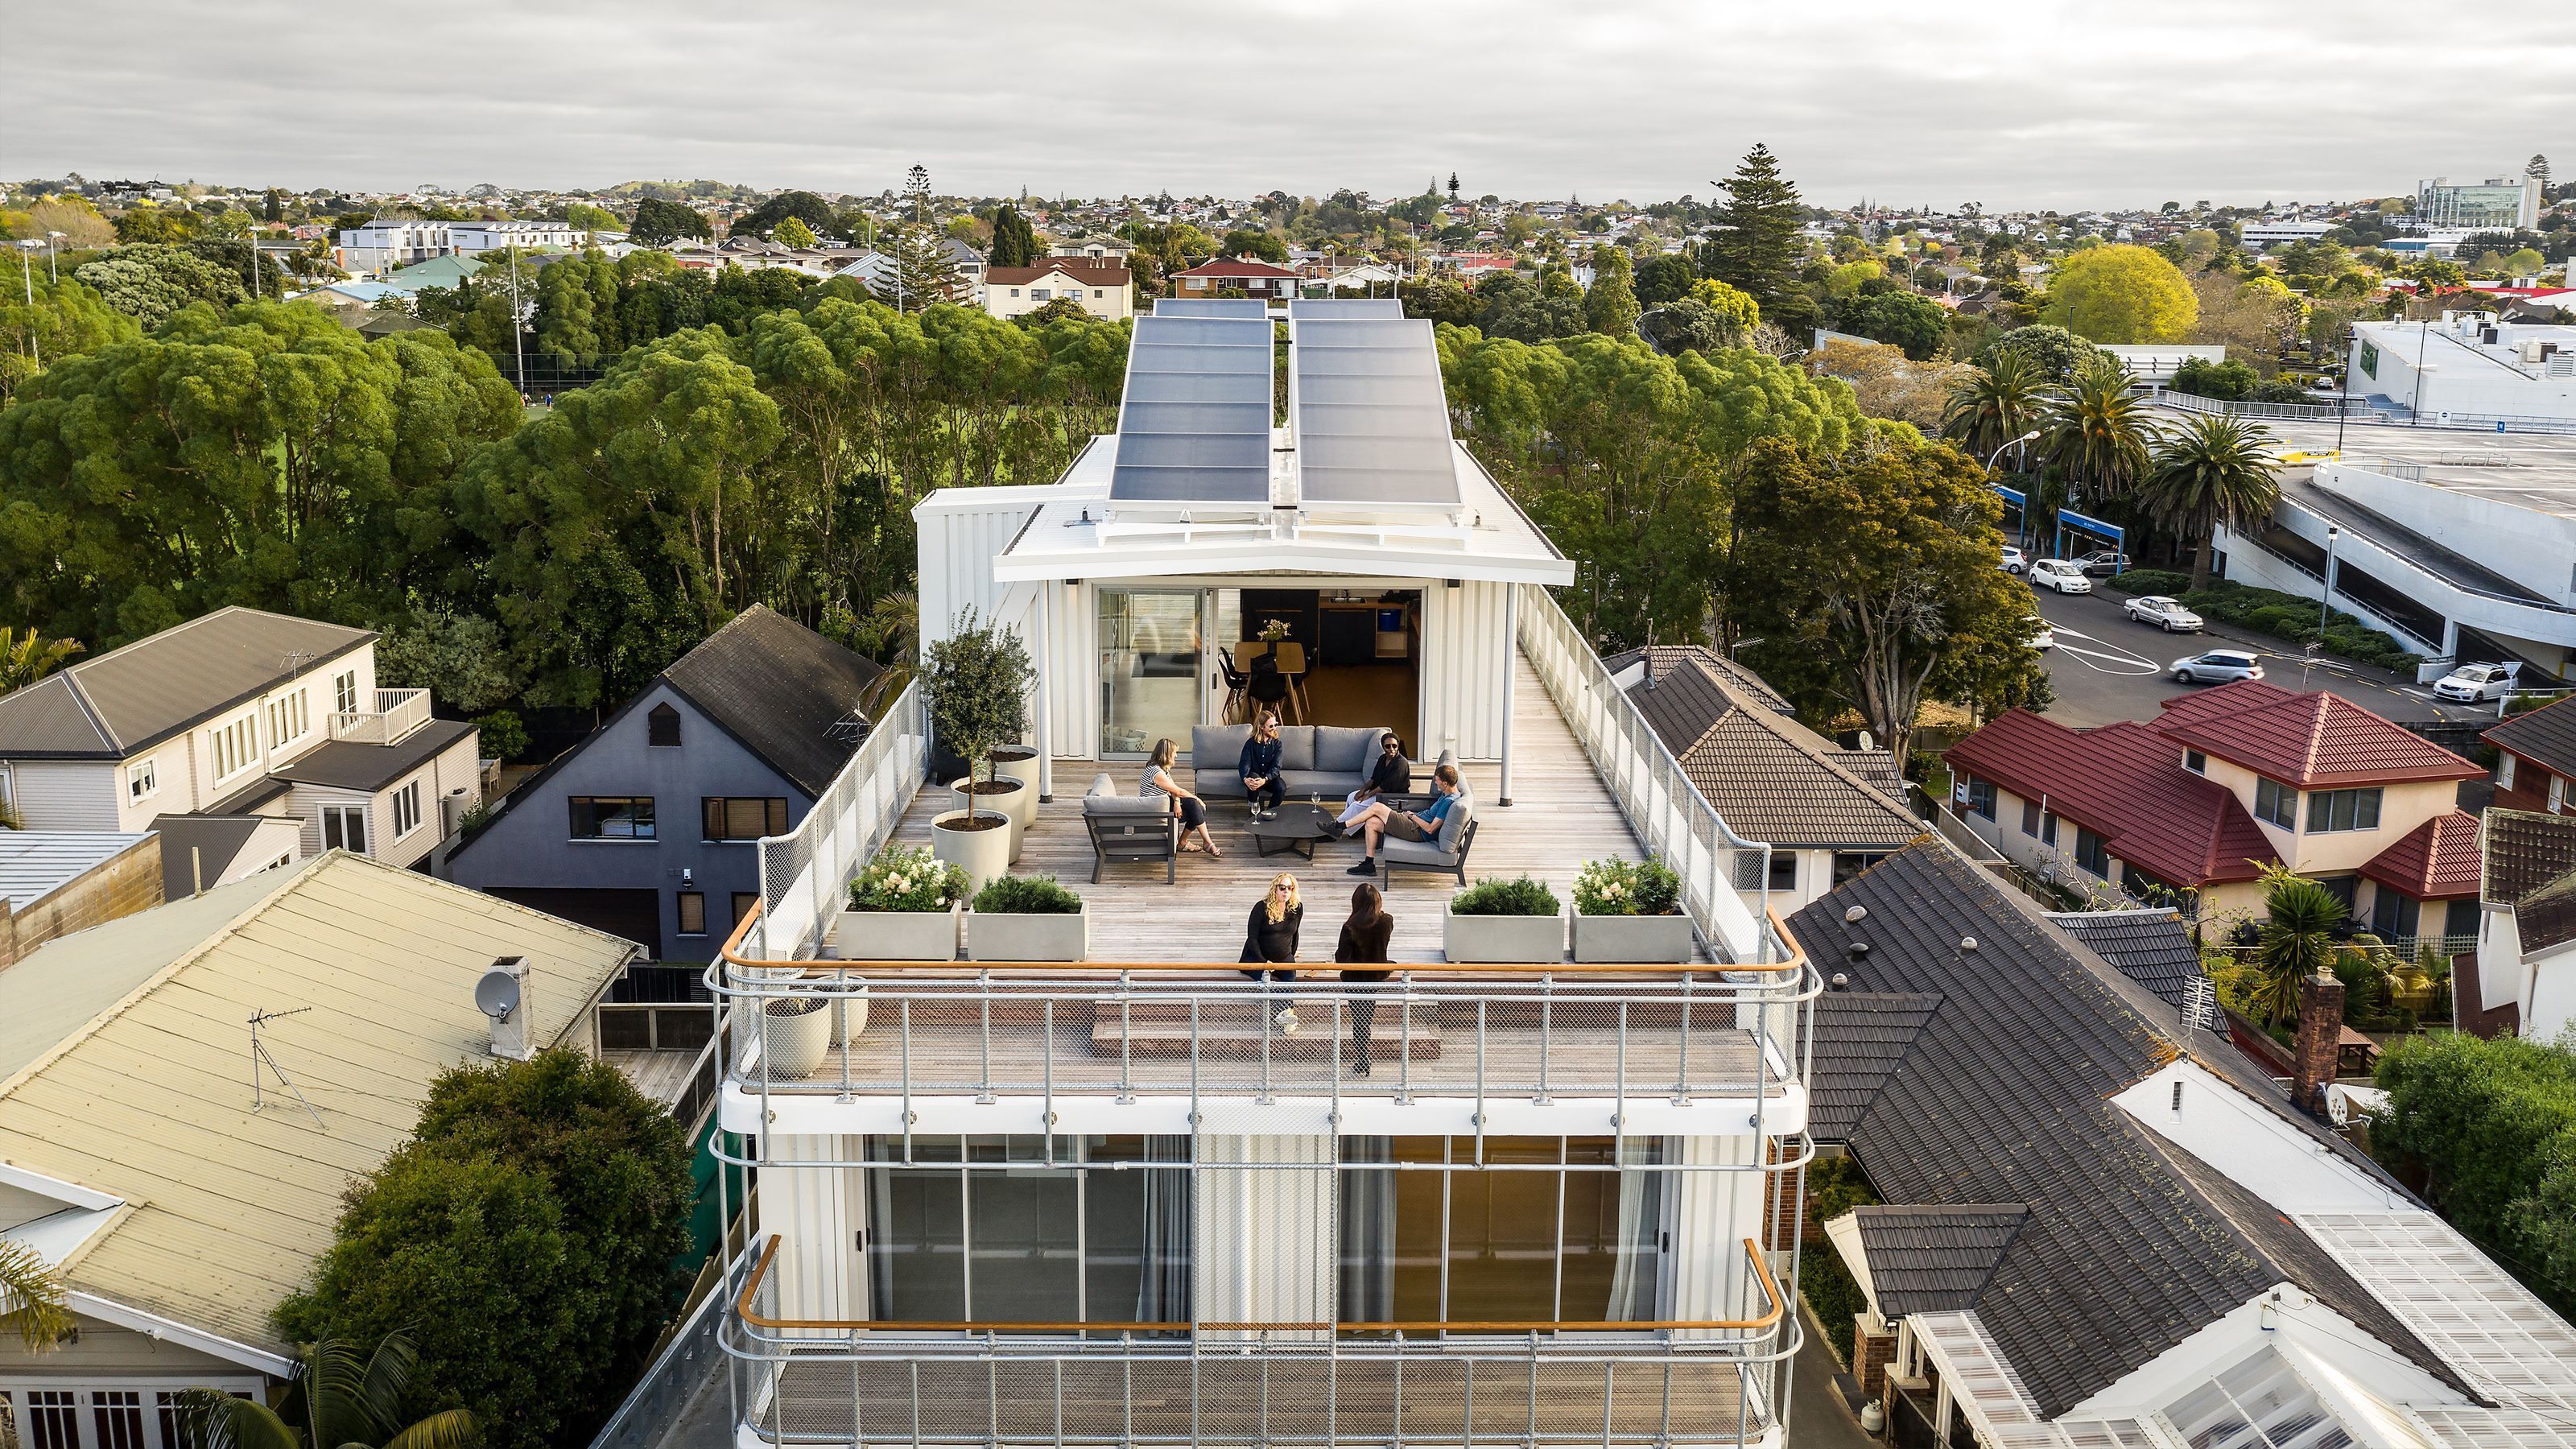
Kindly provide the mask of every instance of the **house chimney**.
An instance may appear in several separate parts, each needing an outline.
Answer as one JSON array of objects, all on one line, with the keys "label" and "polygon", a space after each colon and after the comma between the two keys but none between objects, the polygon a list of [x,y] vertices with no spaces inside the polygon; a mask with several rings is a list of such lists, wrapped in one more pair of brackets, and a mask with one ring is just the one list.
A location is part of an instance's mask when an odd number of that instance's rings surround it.
[{"label": "house chimney", "polygon": [[2325,1088],[2336,1079],[2345,991],[2342,983],[2330,973],[2321,973],[2302,982],[2294,1051],[2293,1101],[2299,1106],[2321,1117],[2326,1114]]}]

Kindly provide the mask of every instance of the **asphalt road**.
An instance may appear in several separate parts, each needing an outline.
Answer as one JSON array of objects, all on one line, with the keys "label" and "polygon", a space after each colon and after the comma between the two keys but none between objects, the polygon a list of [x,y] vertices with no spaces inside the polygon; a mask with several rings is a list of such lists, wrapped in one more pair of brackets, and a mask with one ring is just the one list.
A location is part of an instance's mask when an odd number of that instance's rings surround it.
[{"label": "asphalt road", "polygon": [[2327,689],[2392,720],[2493,720],[2493,705],[2473,709],[2436,702],[2427,687],[2378,669],[2327,656],[2311,659],[2296,647],[2213,622],[2202,634],[2170,634],[2127,617],[2120,596],[2096,582],[2096,594],[2071,596],[2035,590],[2039,612],[2053,626],[2058,646],[2046,656],[2057,699],[2048,716],[2077,727],[2155,718],[2161,700],[2207,687],[2176,683],[2169,674],[2171,661],[2212,648],[2233,647],[2251,650],[2264,660],[2267,682],[2283,689]]}]

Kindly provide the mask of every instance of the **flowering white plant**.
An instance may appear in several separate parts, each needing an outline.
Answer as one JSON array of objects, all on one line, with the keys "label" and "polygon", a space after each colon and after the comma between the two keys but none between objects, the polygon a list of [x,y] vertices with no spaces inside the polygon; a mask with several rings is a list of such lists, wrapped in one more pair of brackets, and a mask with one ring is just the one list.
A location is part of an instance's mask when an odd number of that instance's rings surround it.
[{"label": "flowering white plant", "polygon": [[850,909],[866,911],[925,912],[945,910],[965,895],[968,877],[962,868],[938,860],[927,846],[905,848],[889,844],[850,884]]}]

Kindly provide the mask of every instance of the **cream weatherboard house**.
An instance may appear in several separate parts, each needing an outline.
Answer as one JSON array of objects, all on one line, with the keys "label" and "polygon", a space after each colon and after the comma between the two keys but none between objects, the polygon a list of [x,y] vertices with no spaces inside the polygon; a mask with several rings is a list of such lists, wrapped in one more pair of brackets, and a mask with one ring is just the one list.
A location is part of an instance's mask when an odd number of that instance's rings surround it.
[{"label": "cream weatherboard house", "polygon": [[30,831],[141,832],[163,817],[292,819],[305,856],[340,848],[405,867],[422,864],[452,831],[466,806],[481,797],[476,726],[433,718],[427,690],[378,688],[371,631],[229,606],[126,646],[78,661],[0,700],[0,798]]}]

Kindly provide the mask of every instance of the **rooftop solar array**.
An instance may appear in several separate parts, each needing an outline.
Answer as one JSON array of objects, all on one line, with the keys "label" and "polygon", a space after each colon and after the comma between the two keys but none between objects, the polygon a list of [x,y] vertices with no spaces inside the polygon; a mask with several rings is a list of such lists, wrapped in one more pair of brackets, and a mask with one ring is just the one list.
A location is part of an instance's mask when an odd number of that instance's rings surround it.
[{"label": "rooftop solar array", "polygon": [[1431,322],[1349,310],[1373,305],[1355,300],[1333,304],[1291,303],[1313,311],[1292,313],[1290,420],[1298,451],[1302,501],[1308,504],[1377,505],[1455,509],[1461,506],[1446,404]]},{"label": "rooftop solar array", "polygon": [[1293,320],[1335,318],[1401,319],[1404,315],[1401,301],[1394,298],[1365,299],[1357,298],[1317,298],[1313,299],[1292,299],[1288,304],[1288,315]]},{"label": "rooftop solar array", "polygon": [[1268,314],[1267,302],[1257,298],[1164,298],[1156,300],[1150,315],[1160,317],[1185,317],[1266,318]]},{"label": "rooftop solar array", "polygon": [[1119,424],[1118,452],[1110,489],[1113,501],[1269,504],[1272,430],[1273,325],[1264,315],[1167,315],[1159,311],[1135,322]]}]

